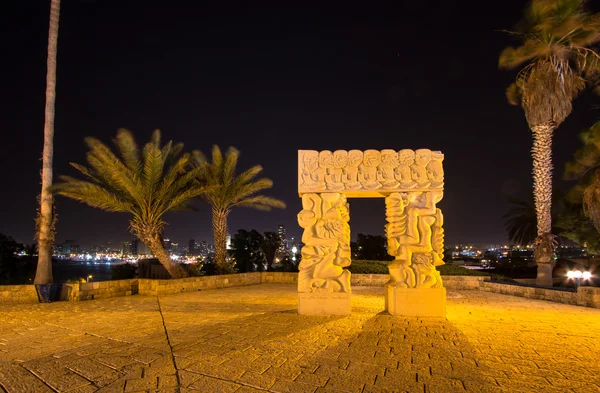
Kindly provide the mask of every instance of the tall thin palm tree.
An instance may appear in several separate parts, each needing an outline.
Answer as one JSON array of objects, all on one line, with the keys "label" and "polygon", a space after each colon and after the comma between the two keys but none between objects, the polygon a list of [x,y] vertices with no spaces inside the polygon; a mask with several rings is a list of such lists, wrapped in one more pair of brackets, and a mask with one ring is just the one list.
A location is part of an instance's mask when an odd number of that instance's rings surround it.
[{"label": "tall thin palm tree", "polygon": [[551,208],[552,202],[552,139],[554,131],[572,111],[572,102],[586,86],[588,82],[596,81],[600,66],[600,56],[592,47],[600,41],[600,15],[587,13],[584,0],[532,0],[526,8],[524,20],[517,26],[517,31],[512,33],[521,40],[521,46],[505,48],[499,57],[499,68],[512,69],[523,66],[518,73],[515,81],[507,88],[507,98],[511,104],[522,106],[528,123],[533,135],[532,155],[533,159],[534,199],[537,217],[536,263],[551,262],[554,249],[554,237],[551,232],[552,228]]},{"label": "tall thin palm tree", "polygon": [[60,11],[60,0],[51,0],[48,41],[45,112],[44,133],[44,140],[42,158],[41,188],[40,203],[36,220],[36,236],[39,248],[37,269],[34,281],[35,284],[48,284],[53,282],[52,267],[52,256],[53,252],[55,217],[53,206],[53,196],[50,189],[53,179],[53,150],[56,86],[57,47]]},{"label": "tall thin palm tree", "polygon": [[53,189],[56,193],[106,211],[131,213],[133,217],[130,221],[130,229],[152,252],[174,279],[186,276],[185,271],[171,260],[164,246],[163,229],[166,223],[162,219],[164,214],[171,210],[189,208],[189,201],[208,191],[202,180],[205,167],[198,159],[199,153],[193,163],[191,154],[181,153],[184,145],[170,141],[161,147],[161,137],[158,129],[154,132],[150,141],[140,151],[129,131],[121,129],[114,140],[119,155],[112,152],[110,148],[95,138],[84,139],[90,150],[87,155],[88,167],[74,163],[70,164],[83,175],[86,180],[81,180],[66,176],[61,176],[62,183],[55,185]]},{"label": "tall thin palm tree", "polygon": [[[255,166],[236,176],[236,169],[239,153],[235,148],[231,147],[227,150],[224,157],[219,147],[215,145],[212,150],[212,159],[208,164],[205,172],[200,179],[205,178],[208,185],[213,187],[201,196],[212,207],[212,217],[215,253],[215,262],[220,273],[229,271],[226,261],[226,240],[228,227],[227,223],[228,215],[234,207],[247,207],[267,211],[273,208],[285,208],[285,203],[277,199],[258,194],[263,190],[271,188],[273,183],[270,179],[264,178],[253,180],[263,170],[260,165]],[[198,155],[197,163],[201,165],[203,161],[202,156]]]}]

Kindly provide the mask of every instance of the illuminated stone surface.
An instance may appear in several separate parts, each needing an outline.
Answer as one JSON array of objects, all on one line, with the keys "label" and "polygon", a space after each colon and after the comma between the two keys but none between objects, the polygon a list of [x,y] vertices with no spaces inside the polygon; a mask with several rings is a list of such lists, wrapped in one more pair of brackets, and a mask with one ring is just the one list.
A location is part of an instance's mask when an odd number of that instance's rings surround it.
[{"label": "illuminated stone surface", "polygon": [[[0,391],[19,392],[51,392],[49,386],[58,391],[91,392],[97,391],[112,392],[139,391],[180,392],[240,393],[261,392],[442,392],[600,392],[600,310],[476,291],[448,291],[447,320],[438,319],[393,317],[380,312],[384,309],[383,288],[354,287],[351,317],[297,315],[297,289],[295,285],[263,284],[259,285],[160,296],[161,316],[156,297],[132,296],[76,303],[62,302],[47,304],[0,304]],[[165,327],[171,343],[166,340]]]},{"label": "illuminated stone surface", "polygon": [[446,318],[446,288],[401,288],[391,285],[386,285],[385,290],[386,291],[385,298],[386,305],[385,309],[392,315],[399,315],[413,317],[431,317]]},{"label": "illuminated stone surface", "polygon": [[[302,199],[303,210],[298,214],[299,225],[304,229],[302,240],[304,244],[299,271],[298,287],[299,297],[298,313],[305,315],[315,315],[326,314],[329,309],[332,315],[346,315],[350,313],[350,305],[345,309],[335,293],[351,294],[349,270],[343,269],[351,264],[349,212],[348,197],[385,197],[386,233],[388,244],[388,253],[396,258],[389,264],[390,280],[386,285],[386,309],[391,315],[418,316],[441,316],[445,306],[445,294],[442,279],[435,267],[443,264],[444,248],[443,214],[436,205],[443,197],[444,173],[442,164],[444,157],[441,152],[425,149],[396,151],[391,149],[379,150],[324,151],[298,150],[298,191]],[[420,293],[412,293],[403,289],[418,289]],[[329,300],[335,303],[328,306],[320,304]],[[411,307],[417,300],[420,306]],[[302,293],[314,294],[309,296]]]},{"label": "illuminated stone surface", "polygon": [[298,150],[298,191],[300,195],[307,193],[339,192],[351,197],[384,197],[393,192],[406,191],[420,191],[439,190],[443,189],[444,179],[444,173],[442,163],[445,156],[440,152],[427,149],[419,149],[415,151],[407,149],[397,151],[390,149],[379,150],[324,151],[304,150]]}]

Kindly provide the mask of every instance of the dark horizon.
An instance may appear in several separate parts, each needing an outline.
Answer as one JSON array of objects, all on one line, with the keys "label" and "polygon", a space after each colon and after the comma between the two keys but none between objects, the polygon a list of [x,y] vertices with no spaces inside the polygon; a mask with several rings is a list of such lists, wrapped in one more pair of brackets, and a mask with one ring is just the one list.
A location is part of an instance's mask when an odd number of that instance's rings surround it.
[{"label": "dark horizon", "polygon": [[[297,194],[297,150],[378,149],[427,148],[445,153],[445,197],[438,205],[444,211],[446,243],[506,243],[502,216],[509,210],[508,198],[531,196],[531,136],[522,109],[508,105],[504,92],[517,73],[497,70],[498,55],[505,46],[518,44],[501,29],[511,29],[521,17],[524,1],[506,1],[491,14],[475,1],[438,1],[400,5],[382,4],[305,7],[248,7],[240,3],[202,5],[184,1],[173,7],[157,1],[63,1],[59,29],[54,176],[75,174],[68,162],[84,163],[86,149],[82,138],[92,135],[108,143],[120,127],[132,130],[139,145],[146,142],[154,129],[161,129],[165,138],[183,142],[188,150],[197,149],[209,154],[212,144],[241,150],[240,170],[260,163],[275,186],[265,194],[285,200],[288,209],[265,212],[239,208],[230,213],[230,234],[241,228],[275,232],[279,224],[285,225],[289,237],[300,238],[301,230],[295,221],[302,204]],[[32,244],[41,164],[46,56],[49,2],[12,2],[3,15],[2,32],[7,41],[5,96],[10,100],[3,124],[6,137],[0,156],[6,187],[1,196],[0,232],[14,237],[19,242]],[[85,247],[102,242],[119,242],[130,239],[126,214],[106,213],[58,196],[57,243],[70,238]],[[554,144],[555,185],[566,189],[571,184],[561,181],[563,167],[580,145],[577,134],[598,120],[598,97],[588,92],[575,101],[572,115],[559,127]],[[199,211],[168,213],[165,235],[182,243],[191,239],[212,242],[211,209],[198,202]],[[384,200],[350,200],[352,233],[384,234]]]}]

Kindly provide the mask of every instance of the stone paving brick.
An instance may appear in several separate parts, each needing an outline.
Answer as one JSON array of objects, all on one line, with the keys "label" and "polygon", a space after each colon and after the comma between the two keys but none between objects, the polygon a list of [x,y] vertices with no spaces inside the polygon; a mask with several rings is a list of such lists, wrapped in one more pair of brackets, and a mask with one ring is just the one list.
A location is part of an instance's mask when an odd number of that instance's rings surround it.
[{"label": "stone paving brick", "polygon": [[127,380],[125,387],[125,392],[131,392],[144,391],[158,387],[158,378],[154,377],[147,378],[133,379]]},{"label": "stone paving brick", "polygon": [[281,393],[314,393],[318,388],[318,386],[306,384],[299,382],[295,382],[290,380],[282,379],[278,379],[275,383],[270,390],[274,392]]},{"label": "stone paving brick", "polygon": [[260,374],[250,371],[246,371],[243,375],[236,380],[236,382],[256,388],[267,389],[271,388],[275,384],[276,378],[271,376]]},{"label": "stone paving brick", "polygon": [[326,385],[327,381],[329,380],[329,376],[319,375],[311,373],[307,373],[303,372],[301,374],[296,377],[295,381],[305,383],[307,384],[320,386],[322,387]]},{"label": "stone paving brick", "polygon": [[0,362],[0,385],[9,393],[35,393],[52,392],[52,390],[41,381],[22,367],[18,365],[6,362]]},{"label": "stone paving brick", "polygon": [[203,392],[220,393],[232,393],[239,389],[241,385],[231,382],[205,376],[201,376],[200,378],[193,383],[189,388],[199,390]]}]

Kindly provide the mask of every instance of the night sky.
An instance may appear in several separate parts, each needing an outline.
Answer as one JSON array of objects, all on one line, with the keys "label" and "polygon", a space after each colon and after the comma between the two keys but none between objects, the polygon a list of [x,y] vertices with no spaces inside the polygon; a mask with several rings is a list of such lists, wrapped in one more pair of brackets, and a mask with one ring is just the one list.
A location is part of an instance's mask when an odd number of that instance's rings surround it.
[{"label": "night sky", "polygon": [[[68,161],[83,163],[86,149],[82,138],[92,135],[108,142],[122,126],[133,131],[139,144],[147,141],[153,129],[160,128],[165,137],[208,153],[212,145],[235,146],[241,151],[240,169],[259,163],[275,185],[267,194],[284,200],[289,208],[271,213],[238,208],[230,216],[230,233],[242,228],[269,231],[284,223],[290,236],[301,234],[295,218],[301,206],[297,193],[297,149],[433,149],[445,153],[446,195],[439,205],[445,214],[446,242],[506,242],[502,216],[509,209],[509,196],[527,197],[531,192],[531,137],[521,109],[507,104],[504,91],[516,73],[497,70],[498,53],[513,40],[500,29],[510,29],[519,20],[524,1],[501,1],[488,11],[481,1],[446,1],[362,2],[301,8],[277,6],[250,7],[251,2],[212,2],[97,0],[63,0],[59,33],[54,175],[75,174]],[[0,195],[0,231],[26,243],[32,243],[41,164],[49,0],[7,2],[0,17],[3,41],[3,107],[0,151],[3,185]],[[84,246],[130,239],[127,214],[105,213],[59,196],[57,242],[72,238]],[[588,93],[576,100],[573,114],[560,127],[555,138],[555,175],[560,179],[565,163],[579,146],[578,133],[598,119],[600,98]],[[211,239],[210,209],[199,202],[199,211],[168,213],[166,236],[179,241]],[[351,199],[351,225],[353,233],[384,234],[384,199]]]}]

